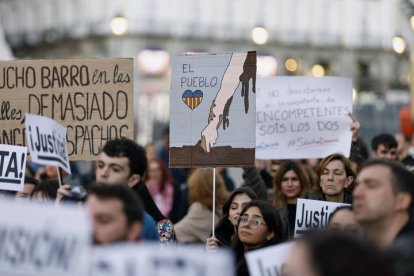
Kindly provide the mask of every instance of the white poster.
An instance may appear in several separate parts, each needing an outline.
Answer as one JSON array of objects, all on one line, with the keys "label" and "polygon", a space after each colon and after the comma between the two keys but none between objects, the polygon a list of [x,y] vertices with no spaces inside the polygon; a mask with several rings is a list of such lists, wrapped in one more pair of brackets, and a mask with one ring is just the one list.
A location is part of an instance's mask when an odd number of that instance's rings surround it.
[{"label": "white poster", "polygon": [[336,210],[339,206],[350,205],[343,203],[336,203],[323,201],[303,199],[298,198],[297,203],[297,208],[295,222],[295,231],[294,236],[297,237],[311,229],[319,229],[323,228],[327,225],[330,216],[332,212]]},{"label": "white poster", "polygon": [[332,77],[315,78],[311,77],[274,77],[272,78],[258,78],[257,86],[256,107],[256,159],[287,159],[322,158],[333,153],[339,152],[349,157],[352,135],[350,128],[352,120],[348,114],[352,112],[352,83],[351,79]]},{"label": "white poster", "polygon": [[48,204],[35,204],[28,202],[17,202],[3,199],[0,203],[0,275],[5,276],[82,276],[87,275],[91,240],[91,226],[88,214],[85,209],[75,206],[62,206],[58,208]]},{"label": "white poster", "polygon": [[0,190],[22,191],[24,187],[25,169],[26,166],[27,148],[25,147],[16,146],[0,144]]},{"label": "white poster", "polygon": [[278,245],[267,247],[262,249],[256,250],[246,253],[246,258],[249,271],[251,276],[262,276],[273,275],[277,276],[286,275],[285,272],[286,263],[293,247],[294,243],[293,242],[289,242]]},{"label": "white poster", "polygon": [[71,173],[67,148],[67,128],[61,125],[52,119],[45,117],[26,113],[25,118],[26,131],[27,143],[29,147],[31,157],[33,162],[39,163],[45,165],[58,166],[70,174]]},{"label": "white poster", "polygon": [[226,251],[220,251],[213,254],[208,254],[203,247],[169,247],[160,249],[159,244],[139,244],[137,245],[126,244],[95,248],[92,255],[92,263],[91,276],[152,276],[157,275],[180,276],[230,276],[234,275],[234,261],[232,255]]}]

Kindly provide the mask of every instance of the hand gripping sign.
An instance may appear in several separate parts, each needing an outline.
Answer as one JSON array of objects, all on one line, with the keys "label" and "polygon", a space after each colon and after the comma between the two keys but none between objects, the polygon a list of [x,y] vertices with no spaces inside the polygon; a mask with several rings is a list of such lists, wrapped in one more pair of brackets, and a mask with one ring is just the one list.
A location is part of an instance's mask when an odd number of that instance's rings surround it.
[{"label": "hand gripping sign", "polygon": [[55,121],[49,118],[30,114],[25,114],[26,122],[26,135],[31,157],[34,162],[46,165],[58,166],[70,174],[71,173],[67,148],[67,140],[66,136],[67,132],[67,128],[59,124]]}]

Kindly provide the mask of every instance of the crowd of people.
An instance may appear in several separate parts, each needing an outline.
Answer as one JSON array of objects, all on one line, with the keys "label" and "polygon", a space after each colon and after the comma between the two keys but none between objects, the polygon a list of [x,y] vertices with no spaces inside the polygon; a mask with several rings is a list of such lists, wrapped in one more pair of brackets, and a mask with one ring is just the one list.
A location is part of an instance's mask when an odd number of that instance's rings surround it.
[{"label": "crowd of people", "polygon": [[[3,195],[11,196],[18,200],[52,203],[51,207],[70,201],[85,205],[90,211],[93,228],[93,244],[100,245],[121,242],[158,242],[167,246],[178,244],[200,244],[209,255],[222,248],[233,251],[236,261],[235,271],[237,275],[249,275],[245,257],[247,252],[293,240],[297,241],[284,270],[284,275],[414,275],[414,227],[413,223],[414,176],[410,169],[414,161],[414,146],[404,139],[386,133],[378,135],[371,140],[372,153],[369,154],[363,140],[357,136],[358,126],[353,130],[353,140],[349,159],[337,152],[319,160],[287,160],[257,161],[257,167],[243,168],[243,183],[236,183],[229,177],[225,168],[217,168],[215,201],[213,198],[213,170],[208,168],[174,169],[168,168],[168,135],[159,146],[149,145],[144,148],[133,141],[124,138],[108,141],[96,161],[92,164],[91,176],[75,179],[65,177],[64,185],[59,186],[57,168],[46,166],[42,167],[27,165],[24,190],[19,192],[2,191]],[[350,204],[339,208],[330,215],[326,230],[313,231],[298,239],[294,239],[297,202],[299,198]],[[213,229],[213,215],[216,222]]]}]

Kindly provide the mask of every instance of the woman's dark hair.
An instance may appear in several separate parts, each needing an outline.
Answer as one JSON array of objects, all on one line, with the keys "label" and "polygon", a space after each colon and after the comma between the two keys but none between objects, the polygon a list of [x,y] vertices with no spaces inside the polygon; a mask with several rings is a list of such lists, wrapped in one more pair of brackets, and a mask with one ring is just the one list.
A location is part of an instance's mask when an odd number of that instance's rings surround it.
[{"label": "woman's dark hair", "polygon": [[[279,213],[272,204],[266,201],[260,200],[253,200],[246,204],[242,210],[240,216],[242,216],[249,208],[253,207],[257,207],[260,211],[267,226],[269,231],[274,233],[274,237],[270,240],[266,241],[263,246],[268,246],[277,244],[282,242],[286,240],[284,234],[282,221],[280,217]],[[238,228],[238,224],[236,227]]]},{"label": "woman's dark hair", "polygon": [[148,163],[145,174],[144,179],[145,182],[149,180],[149,169],[152,162],[153,162],[157,163],[161,172],[161,176],[160,191],[163,194],[168,184],[172,185],[172,177],[171,177],[167,168],[164,162],[161,160],[157,158],[154,159],[152,159],[148,160]]},{"label": "woman's dark hair", "polygon": [[347,276],[351,275],[356,276],[391,276],[393,273],[390,263],[380,251],[367,241],[345,233],[328,231],[316,231],[303,236],[301,242],[303,242],[309,253],[311,265],[319,276]]},{"label": "woman's dark hair", "polygon": [[227,220],[228,220],[229,212],[231,205],[234,199],[237,195],[244,194],[248,196],[251,200],[256,200],[258,199],[256,194],[251,188],[247,187],[239,187],[232,192],[224,204],[222,208],[222,217],[220,221],[224,219]]},{"label": "woman's dark hair", "polygon": [[58,180],[50,180],[41,182],[37,185],[36,185],[31,194],[31,196],[32,198],[35,194],[40,192],[42,195],[43,196],[49,199],[55,199],[57,195],[57,191],[59,188],[59,184]]},{"label": "woman's dark hair", "polygon": [[281,190],[281,186],[285,175],[288,171],[293,170],[296,174],[300,183],[301,191],[297,198],[305,198],[308,191],[310,187],[310,181],[308,176],[303,166],[298,162],[293,161],[289,160],[282,163],[278,169],[274,178],[274,194],[273,205],[279,210],[287,204],[286,196],[284,196]]},{"label": "woman's dark hair", "polygon": [[352,212],[353,212],[352,207],[351,205],[342,205],[344,206],[340,206],[335,209],[329,216],[328,221],[328,225],[330,224],[332,219],[336,213],[342,210],[348,210]]}]

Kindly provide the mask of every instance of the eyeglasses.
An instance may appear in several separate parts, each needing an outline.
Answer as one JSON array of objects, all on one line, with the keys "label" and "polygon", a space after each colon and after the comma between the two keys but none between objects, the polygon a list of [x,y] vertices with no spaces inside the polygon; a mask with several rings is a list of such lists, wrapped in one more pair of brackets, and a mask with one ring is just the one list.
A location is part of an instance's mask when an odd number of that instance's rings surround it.
[{"label": "eyeglasses", "polygon": [[239,226],[246,225],[250,225],[251,229],[255,230],[259,228],[262,225],[266,225],[265,223],[258,219],[252,218],[254,219],[249,220],[249,217],[246,215],[242,215],[244,216],[239,217],[238,224]]}]

